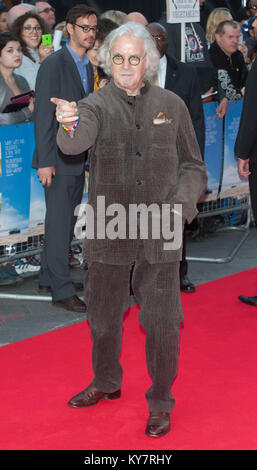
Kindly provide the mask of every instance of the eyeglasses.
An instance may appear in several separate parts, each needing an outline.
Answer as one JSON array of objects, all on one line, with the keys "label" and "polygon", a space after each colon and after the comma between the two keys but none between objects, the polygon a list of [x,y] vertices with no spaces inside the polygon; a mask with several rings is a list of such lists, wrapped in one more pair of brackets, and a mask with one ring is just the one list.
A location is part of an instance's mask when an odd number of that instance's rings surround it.
[{"label": "eyeglasses", "polygon": [[29,34],[30,33],[33,31],[37,32],[41,32],[42,30],[41,26],[37,25],[39,26],[33,26],[35,27],[29,26],[24,26],[23,29],[25,32]]},{"label": "eyeglasses", "polygon": [[50,14],[48,13],[53,12],[54,14],[55,10],[55,9],[51,7],[46,7],[48,8],[43,9],[45,10],[39,11],[39,14],[42,13]]},{"label": "eyeglasses", "polygon": [[92,30],[95,34],[97,30],[97,26],[89,27],[91,26],[84,26],[76,24],[73,25],[80,27],[83,31],[84,33],[88,33]]},{"label": "eyeglasses", "polygon": [[[145,58],[146,54],[144,54],[144,55],[141,59],[139,56],[135,55],[131,55],[128,59],[130,65],[135,66],[139,65],[141,61]],[[120,65],[124,63],[125,59],[121,54],[117,53],[112,58],[113,63],[116,65]]]}]

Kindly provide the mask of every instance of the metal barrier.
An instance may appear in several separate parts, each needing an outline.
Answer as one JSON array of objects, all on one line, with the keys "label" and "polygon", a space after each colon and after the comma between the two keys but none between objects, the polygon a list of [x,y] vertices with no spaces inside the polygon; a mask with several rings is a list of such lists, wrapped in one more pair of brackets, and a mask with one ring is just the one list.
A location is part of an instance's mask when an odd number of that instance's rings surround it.
[{"label": "metal barrier", "polygon": [[[10,285],[17,284],[20,280],[37,276],[40,269],[40,256],[43,250],[44,233],[32,236],[26,239],[24,233],[23,237],[16,235],[12,240],[12,244],[1,246],[0,247],[2,254],[0,254],[0,269],[6,273],[7,278],[10,277]],[[18,294],[0,292],[0,299],[29,300],[52,301],[52,296]],[[81,244],[82,244],[81,240],[74,239],[71,244],[71,248],[82,251]],[[8,280],[3,285],[8,286]],[[81,261],[81,268],[83,268],[83,264]]]},{"label": "metal barrier", "polygon": [[197,262],[222,263],[226,263],[231,261],[249,235],[249,231],[251,219],[251,211],[250,194],[243,194],[237,197],[217,198],[216,200],[206,201],[199,204],[199,214],[197,216],[201,231],[201,226],[207,217],[213,217],[221,215],[232,214],[236,212],[246,212],[245,222],[243,224],[236,226],[224,226],[220,228],[217,228],[216,233],[228,231],[238,231],[242,232],[242,236],[226,257],[219,257],[215,258],[207,257],[198,257],[188,256],[185,258],[189,261]]}]

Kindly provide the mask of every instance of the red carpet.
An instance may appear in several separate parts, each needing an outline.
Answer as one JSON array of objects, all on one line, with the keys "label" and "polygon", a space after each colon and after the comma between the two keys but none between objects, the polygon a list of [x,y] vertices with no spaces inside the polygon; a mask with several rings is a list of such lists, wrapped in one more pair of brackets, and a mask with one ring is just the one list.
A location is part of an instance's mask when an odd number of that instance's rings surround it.
[{"label": "red carpet", "polygon": [[87,409],[71,409],[66,404],[68,399],[87,385],[93,376],[90,364],[91,344],[88,323],[84,322],[0,348],[1,373],[0,402],[0,450],[54,450],[107,450],[111,449],[156,450],[173,449],[216,450],[257,449],[256,419],[257,415],[257,378],[256,369],[257,347],[257,309],[244,305],[237,300],[238,294],[257,295],[257,268],[199,286],[195,294],[184,294],[182,298],[184,313],[184,323],[181,329],[181,348],[178,374],[172,388],[176,401],[172,417],[172,432],[158,440],[145,436],[144,429],[148,413],[144,392],[150,383],[145,366],[144,351],[144,333],[138,323],[138,306],[132,308],[125,314],[122,359],[124,370],[124,380],[121,399],[113,402],[103,400],[96,405]]}]

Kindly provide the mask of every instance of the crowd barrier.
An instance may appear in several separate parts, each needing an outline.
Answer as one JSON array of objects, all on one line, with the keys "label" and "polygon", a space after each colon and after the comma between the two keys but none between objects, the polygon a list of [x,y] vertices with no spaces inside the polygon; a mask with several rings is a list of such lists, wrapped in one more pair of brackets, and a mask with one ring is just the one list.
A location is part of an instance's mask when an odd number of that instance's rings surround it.
[{"label": "crowd barrier", "polygon": [[[44,192],[42,186],[38,179],[36,170],[30,168],[35,144],[33,123],[26,123],[17,125],[0,127],[0,267],[10,262],[15,263],[16,272],[22,271],[22,265],[29,259],[34,270],[23,275],[34,275],[40,268],[40,254],[43,246],[45,209]],[[205,218],[226,213],[230,214],[230,224],[226,229],[243,231],[243,236],[239,243],[226,258],[220,259],[187,257],[192,261],[225,262],[230,261],[248,235],[250,219],[250,203],[248,181],[239,179],[234,152],[234,144],[237,133],[242,107],[242,101],[229,102],[227,116],[222,120],[216,118],[216,103],[209,103],[204,105],[206,129],[205,158],[208,175],[208,189],[199,202],[199,213],[198,218],[200,225]],[[237,226],[233,223],[231,214],[239,211],[247,211],[246,223]],[[89,174],[86,172],[83,202],[87,200]],[[82,241],[74,239],[72,245],[79,245]]]},{"label": "crowd barrier", "polygon": [[223,263],[230,262],[234,257],[249,234],[249,229],[251,218],[251,208],[248,179],[239,177],[237,170],[237,164],[234,152],[234,146],[238,130],[242,108],[243,100],[229,102],[228,110],[226,115],[223,120],[216,118],[216,103],[204,104],[205,122],[206,129],[205,154],[205,161],[207,166],[208,180],[208,185],[207,192],[202,196],[198,209],[199,210],[198,219],[200,227],[200,231],[207,218],[212,218],[217,220],[217,216],[222,215],[227,224],[222,224],[216,231],[241,231],[242,235],[226,256],[213,258],[209,257],[187,257],[188,261]]}]

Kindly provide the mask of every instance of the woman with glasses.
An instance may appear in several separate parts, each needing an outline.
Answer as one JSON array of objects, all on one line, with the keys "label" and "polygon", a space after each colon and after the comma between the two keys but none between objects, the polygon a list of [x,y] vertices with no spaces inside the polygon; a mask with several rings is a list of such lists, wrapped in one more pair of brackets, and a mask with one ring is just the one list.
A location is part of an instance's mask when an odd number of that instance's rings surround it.
[{"label": "woman with glasses", "polygon": [[17,69],[20,65],[22,60],[22,50],[20,41],[13,35],[9,32],[0,33],[0,125],[16,124],[31,120],[32,113],[34,109],[33,98],[29,103],[29,105],[18,111],[12,112],[3,112],[7,106],[11,104],[11,97],[18,95],[29,90],[29,86],[26,80],[21,76],[15,73]]},{"label": "woman with glasses", "polygon": [[42,43],[42,34],[49,34],[49,28],[43,19],[37,14],[31,11],[29,11],[16,19],[12,27],[12,32],[20,39],[22,48],[23,56],[22,63],[17,72],[24,77],[28,82],[31,90],[35,90],[35,84],[38,70],[41,62],[53,52],[53,46],[47,46]]}]

